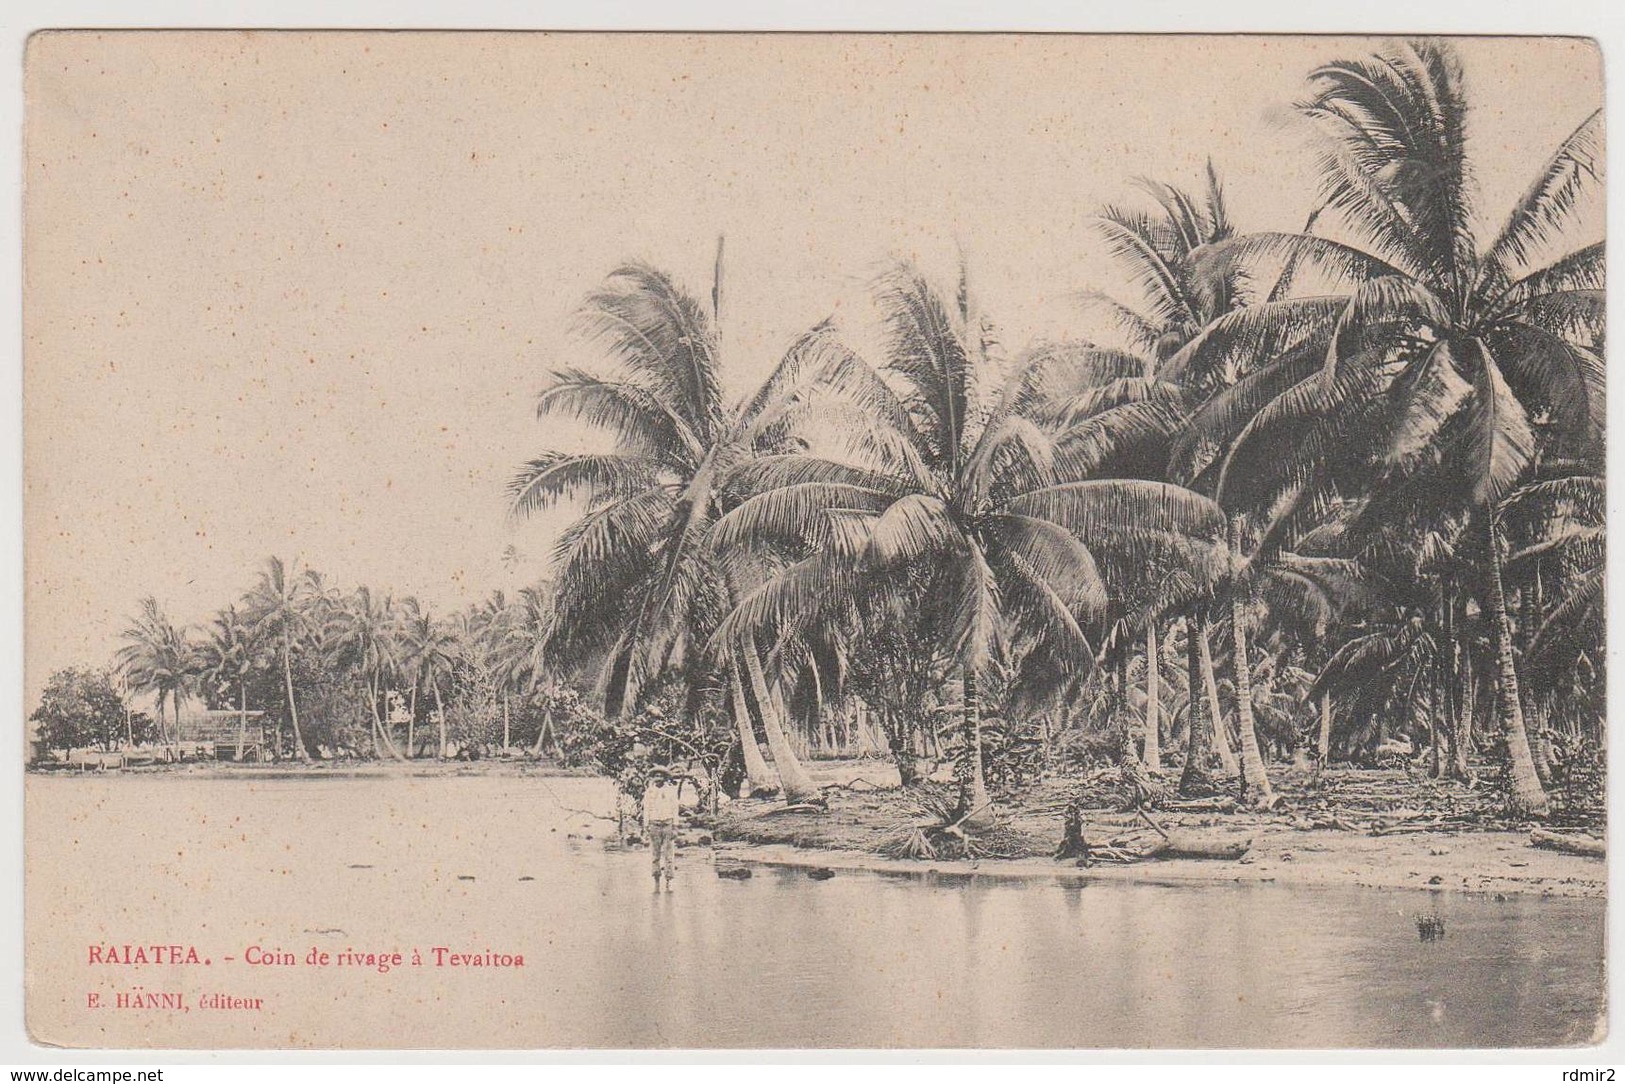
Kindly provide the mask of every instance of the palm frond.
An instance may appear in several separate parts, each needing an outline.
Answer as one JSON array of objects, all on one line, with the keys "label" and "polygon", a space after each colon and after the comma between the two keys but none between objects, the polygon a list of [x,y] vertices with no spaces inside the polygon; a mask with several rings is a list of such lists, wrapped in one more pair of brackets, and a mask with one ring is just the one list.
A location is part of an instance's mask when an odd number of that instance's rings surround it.
[{"label": "palm frond", "polygon": [[553,372],[550,384],[537,398],[537,417],[568,417],[614,433],[620,451],[657,457],[679,469],[691,469],[704,454],[704,447],[688,424],[664,404],[652,391],[638,384],[608,379],[582,370],[564,369]]},{"label": "palm frond", "polygon": [[1533,458],[1535,441],[1524,408],[1509,388],[1488,348],[1479,342],[1480,362],[1474,375],[1475,424],[1471,432],[1471,459],[1475,466],[1475,499],[1481,502],[1499,502],[1519,482]]},{"label": "palm frond", "polygon": [[915,266],[903,262],[877,280],[875,291],[887,336],[887,368],[900,376],[910,388],[903,401],[933,447],[934,453],[947,463],[957,463],[963,452],[970,419],[974,376],[967,347],[943,298]]},{"label": "palm frond", "polygon": [[637,493],[655,484],[656,475],[647,459],[621,454],[578,454],[562,452],[546,452],[525,464],[507,486],[511,516],[523,518],[553,507],[561,498],[574,497],[592,505]]},{"label": "palm frond", "polygon": [[878,569],[896,569],[946,554],[957,554],[966,549],[968,544],[965,535],[953,521],[948,508],[940,498],[923,494],[911,493],[895,500],[871,523],[866,547],[863,554],[866,564]]},{"label": "palm frond", "polygon": [[860,485],[840,482],[803,482],[763,491],[744,501],[717,520],[711,530],[712,545],[720,550],[745,550],[774,545],[797,545],[820,546],[828,540],[831,527],[831,514],[851,510],[880,513],[895,500],[893,490],[880,491]]},{"label": "palm frond", "polygon": [[718,378],[718,358],[715,331],[703,306],[662,271],[641,262],[632,262],[613,270],[602,287],[590,294],[579,315],[584,333],[604,343],[611,354],[704,444],[709,444],[722,428],[722,400]]},{"label": "palm frond", "polygon": [[1018,496],[1009,502],[1008,510],[1014,514],[1046,519],[1059,524],[1088,542],[1096,531],[1113,529],[1187,535],[1198,538],[1223,538],[1227,524],[1224,512],[1211,498],[1165,482],[1129,480],[1088,480],[1058,484]]},{"label": "palm frond", "polygon": [[1530,259],[1572,227],[1572,218],[1586,190],[1593,185],[1600,187],[1604,170],[1602,108],[1598,109],[1581,122],[1559,147],[1511,213],[1496,240],[1489,246],[1484,257],[1484,273],[1491,282],[1517,279],[1526,268]]}]

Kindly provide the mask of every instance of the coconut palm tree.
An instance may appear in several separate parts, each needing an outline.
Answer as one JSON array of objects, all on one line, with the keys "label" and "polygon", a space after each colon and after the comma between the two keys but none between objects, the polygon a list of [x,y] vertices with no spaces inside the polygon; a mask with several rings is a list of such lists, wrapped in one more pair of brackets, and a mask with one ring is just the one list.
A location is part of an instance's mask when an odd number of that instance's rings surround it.
[{"label": "coconut palm tree", "polygon": [[[1597,475],[1578,475],[1533,482],[1514,492],[1502,506],[1508,515],[1525,521],[1519,548],[1508,557],[1507,566],[1526,580],[1525,589],[1543,587],[1541,603],[1530,614],[1523,632],[1530,680],[1550,694],[1563,684],[1562,677],[1584,666],[1597,670],[1606,633],[1603,590],[1605,563],[1605,482]],[[1519,513],[1532,507],[1539,510],[1532,515]]]},{"label": "coconut palm tree", "polygon": [[[617,715],[634,705],[638,692],[675,662],[703,648],[735,593],[707,543],[712,524],[734,501],[725,482],[737,465],[759,451],[777,449],[787,438],[788,414],[797,394],[841,352],[828,326],[820,325],[795,340],[763,385],[743,401],[729,408],[722,393],[720,330],[722,251],[720,243],[709,311],[665,273],[642,263],[621,266],[584,303],[580,323],[588,336],[603,344],[616,367],[608,373],[558,369],[537,402],[539,417],[581,420],[611,433],[615,445],[610,453],[547,452],[526,464],[509,484],[512,513],[525,518],[572,498],[587,509],[563,534],[555,548],[554,611],[548,650],[566,667],[602,658],[605,710]],[[780,774],[804,777],[798,766],[780,764]],[[770,785],[766,779],[751,778],[752,790]],[[752,737],[741,731],[747,757]]]},{"label": "coconut palm tree", "polygon": [[[1143,177],[1137,184],[1155,200],[1155,210],[1108,205],[1093,220],[1115,264],[1124,272],[1134,294],[1126,302],[1100,292],[1085,293],[1085,301],[1117,328],[1128,350],[1142,359],[1144,375],[1178,387],[1187,404],[1200,404],[1237,382],[1250,357],[1237,349],[1189,349],[1194,341],[1207,342],[1209,329],[1233,320],[1257,300],[1251,268],[1226,250],[1237,237],[1217,170],[1209,160],[1204,192],[1194,193]],[[1213,740],[1200,743],[1218,754],[1223,773],[1234,778],[1241,770],[1227,738],[1205,633],[1196,658],[1206,668],[1202,687],[1216,691],[1207,704]],[[1194,594],[1185,598],[1163,597],[1160,610],[1139,609],[1147,660],[1155,660],[1158,624],[1168,615],[1206,607]],[[1309,311],[1327,307],[1324,299],[1294,299],[1277,303],[1278,323],[1297,324]],[[1146,669],[1148,755],[1160,747],[1150,728],[1158,726],[1158,698],[1151,694],[1160,676],[1154,664]],[[1188,769],[1186,787],[1205,793],[1208,788],[1205,763]],[[1171,469],[1158,477],[1183,483],[1195,475]],[[1220,340],[1231,347],[1233,336]]]},{"label": "coconut palm tree", "polygon": [[991,328],[975,308],[963,272],[951,303],[913,266],[903,263],[877,282],[877,300],[885,322],[887,361],[879,371],[850,356],[826,381],[831,393],[860,408],[846,417],[851,453],[845,461],[802,453],[760,458],[740,470],[754,494],[720,521],[712,539],[720,549],[799,550],[799,556],[741,602],[718,634],[792,629],[832,594],[872,606],[912,584],[925,584],[926,619],[958,672],[962,744],[958,766],[961,816],[986,818],[991,806],[982,767],[979,684],[991,661],[1005,652],[1015,627],[1039,639],[1055,660],[1075,672],[1089,668],[1093,653],[1083,627],[1107,601],[1100,561],[1181,549],[1209,554],[1218,543],[1211,501],[1167,484],[1121,478],[1178,424],[1168,388],[1144,377],[1138,360],[1076,344],[1042,348],[1021,359],[998,389],[985,387],[993,368]]},{"label": "coconut palm tree", "polygon": [[457,654],[457,640],[452,628],[437,618],[414,598],[408,598],[405,603],[400,633],[399,663],[401,670],[411,681],[408,745],[409,757],[415,750],[415,724],[418,692],[427,685],[435,702],[438,721],[437,758],[444,756],[447,740],[443,688],[453,675]]},{"label": "coconut palm tree", "polygon": [[[1359,282],[1337,314],[1319,364],[1308,371],[1304,359],[1265,366],[1290,384],[1247,421],[1221,469],[1232,477],[1284,479],[1281,490],[1308,502],[1330,490],[1370,494],[1374,516],[1393,504],[1383,491],[1471,508],[1483,558],[1477,586],[1495,643],[1495,709],[1510,757],[1514,808],[1538,816],[1549,808],[1531,757],[1504,586],[1498,505],[1528,474],[1538,454],[1592,460],[1600,448],[1602,428],[1603,243],[1572,247],[1586,198],[1598,189],[1602,168],[1600,111],[1583,120],[1558,149],[1490,241],[1480,244],[1472,211],[1465,96],[1460,66],[1448,43],[1426,40],[1395,44],[1368,57],[1332,62],[1314,71],[1302,110],[1323,141],[1321,227],[1341,231],[1342,241],[1316,236],[1287,241],[1295,257],[1358,273]],[[1268,238],[1250,242],[1256,252],[1277,243]]]},{"label": "coconut palm tree", "polygon": [[516,688],[526,693],[532,692],[548,679],[550,668],[547,650],[553,618],[553,590],[548,582],[520,588],[504,624],[505,652],[511,660],[510,665]]},{"label": "coconut palm tree", "polygon": [[249,678],[260,669],[264,645],[252,626],[234,606],[228,606],[217,613],[207,630],[207,637],[199,648],[200,673],[217,688],[236,690],[239,710],[239,723],[235,759],[242,759],[246,736],[248,685]]},{"label": "coconut palm tree", "polygon": [[163,714],[166,700],[170,703],[174,726],[166,738],[172,746],[180,739],[180,704],[187,696],[197,675],[198,661],[196,649],[184,632],[171,623],[154,597],[148,596],[140,600],[138,614],[120,636],[126,643],[117,654],[117,662],[130,689],[154,695],[161,736],[163,736]]},{"label": "coconut palm tree", "polygon": [[[1199,402],[1216,384],[1234,378],[1235,357],[1225,356],[1221,366],[1194,366],[1184,348],[1215,321],[1252,301],[1253,291],[1248,272],[1238,260],[1221,257],[1227,243],[1236,236],[1217,169],[1208,161],[1205,191],[1197,195],[1170,184],[1141,177],[1137,186],[1154,198],[1156,210],[1113,205],[1105,207],[1091,220],[1114,263],[1123,271],[1135,295],[1124,301],[1098,290],[1083,294],[1085,305],[1117,329],[1126,349],[1142,359],[1144,374],[1180,384]],[[1218,356],[1210,352],[1201,356],[1203,360]]]},{"label": "coconut palm tree", "polygon": [[295,757],[304,762],[311,759],[301,732],[292,671],[292,657],[303,641],[318,629],[312,608],[324,596],[319,581],[310,573],[298,573],[276,556],[267,558],[256,585],[244,600],[246,617],[254,634],[278,645],[281,660],[293,739]]},{"label": "coconut palm tree", "polygon": [[362,586],[336,606],[328,629],[327,642],[331,659],[340,669],[347,669],[355,675],[368,706],[375,755],[403,759],[380,712],[379,704],[384,685],[399,669],[398,616],[388,595],[375,595],[367,586]]}]

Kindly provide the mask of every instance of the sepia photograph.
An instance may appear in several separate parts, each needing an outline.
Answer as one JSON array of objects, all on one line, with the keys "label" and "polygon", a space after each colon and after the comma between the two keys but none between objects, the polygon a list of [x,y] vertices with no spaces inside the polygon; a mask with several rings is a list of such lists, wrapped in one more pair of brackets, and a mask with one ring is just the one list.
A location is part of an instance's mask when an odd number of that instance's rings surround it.
[{"label": "sepia photograph", "polygon": [[1604,52],[1590,38],[1529,36],[66,30],[34,33],[23,58],[23,967],[27,1037],[41,1047],[94,1050],[1577,1050],[1607,1040]]}]

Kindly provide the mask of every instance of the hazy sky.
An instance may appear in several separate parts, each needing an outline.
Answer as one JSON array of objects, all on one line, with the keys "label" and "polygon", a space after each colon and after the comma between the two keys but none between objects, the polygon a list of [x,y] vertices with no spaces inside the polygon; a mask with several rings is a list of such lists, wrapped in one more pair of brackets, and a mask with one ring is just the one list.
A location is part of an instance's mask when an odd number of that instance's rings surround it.
[{"label": "hazy sky", "polygon": [[[981,298],[1011,349],[1036,338],[1091,333],[1074,294],[1113,283],[1087,222],[1102,202],[1132,200],[1138,174],[1195,187],[1211,155],[1241,229],[1298,229],[1314,195],[1302,133],[1289,108],[1314,64],[1370,47],[1342,38],[453,35],[250,33],[36,35],[28,50],[25,212],[26,693],[31,703],[51,668],[106,660],[139,596],[154,593],[178,622],[200,622],[250,586],[269,553],[313,564],[345,588],[362,581],[447,608],[540,577],[558,522],[507,523],[502,486],[523,459],[581,435],[547,430],[532,409],[548,369],[596,359],[570,332],[570,312],[618,261],[640,257],[706,293],[718,233],[728,236],[724,353],[734,393],[760,377],[797,332],[831,313],[864,342],[865,284],[889,258],[906,254],[946,277],[962,249]],[[1563,136],[1602,102],[1599,56],[1578,40],[1461,41],[1473,109],[1470,132],[1485,218],[1502,216]],[[511,571],[501,557],[511,543],[525,558]]]}]

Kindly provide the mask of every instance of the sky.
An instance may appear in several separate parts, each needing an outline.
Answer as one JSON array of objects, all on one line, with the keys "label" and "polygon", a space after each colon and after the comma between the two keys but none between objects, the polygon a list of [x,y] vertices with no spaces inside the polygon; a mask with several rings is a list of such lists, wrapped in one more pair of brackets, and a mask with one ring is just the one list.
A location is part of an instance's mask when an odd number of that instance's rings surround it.
[{"label": "sky", "polygon": [[[553,367],[597,365],[600,355],[573,333],[572,312],[619,262],[644,259],[706,296],[719,235],[726,235],[723,353],[729,392],[743,395],[801,330],[830,315],[860,350],[872,342],[866,287],[890,260],[909,257],[947,282],[961,256],[1005,347],[1103,331],[1077,299],[1081,290],[1119,287],[1088,221],[1101,204],[1134,202],[1140,175],[1196,188],[1211,157],[1239,229],[1299,229],[1314,200],[1312,161],[1292,105],[1314,65],[1370,49],[1371,40],[1327,37],[1218,37],[74,32],[35,35],[27,50],[24,213],[25,697],[31,707],[52,669],[107,662],[141,596],[153,594],[179,624],[200,624],[251,586],[269,554],[321,569],[333,584],[415,595],[442,611],[541,578],[563,514],[516,524],[507,517],[503,486],[523,461],[544,449],[590,445],[590,433],[535,418],[534,401]],[[1561,139],[1602,102],[1600,55],[1577,39],[1461,39],[1483,231],[1510,208]]]}]

